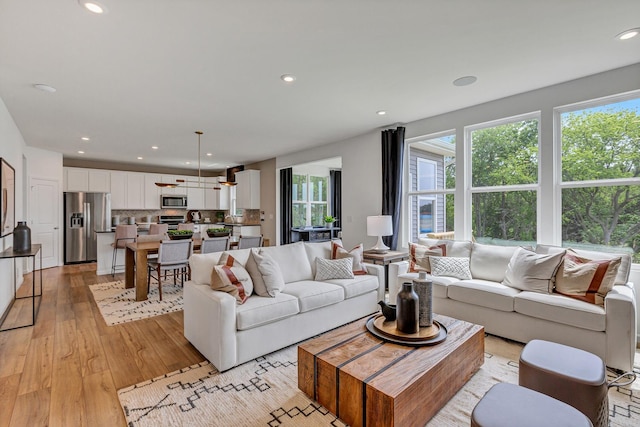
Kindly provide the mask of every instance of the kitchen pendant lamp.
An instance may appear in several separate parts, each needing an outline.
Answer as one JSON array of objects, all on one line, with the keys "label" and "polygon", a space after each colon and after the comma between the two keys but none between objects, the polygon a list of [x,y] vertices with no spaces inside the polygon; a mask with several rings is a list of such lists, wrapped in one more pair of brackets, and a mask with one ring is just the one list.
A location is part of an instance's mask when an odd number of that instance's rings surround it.
[{"label": "kitchen pendant lamp", "polygon": [[[202,182],[201,178],[201,135],[203,135],[203,131],[194,131],[198,136],[198,180],[191,180],[177,179],[175,183],[154,182],[156,186],[164,188],[175,188],[179,186],[182,188],[193,189],[206,189],[221,190],[221,188],[218,184],[212,187],[206,185],[206,183]],[[186,184],[188,185],[181,185]]]}]

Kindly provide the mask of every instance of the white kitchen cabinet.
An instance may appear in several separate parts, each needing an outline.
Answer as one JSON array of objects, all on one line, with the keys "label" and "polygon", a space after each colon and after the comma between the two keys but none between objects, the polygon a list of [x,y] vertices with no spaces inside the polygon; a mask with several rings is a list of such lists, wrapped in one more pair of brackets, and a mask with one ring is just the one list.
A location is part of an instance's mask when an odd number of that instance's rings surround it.
[{"label": "white kitchen cabinet", "polygon": [[127,209],[127,173],[119,171],[111,171],[110,176],[111,200],[111,209]]},{"label": "white kitchen cabinet", "polygon": [[206,179],[209,181],[210,187],[219,187],[219,190],[213,190],[208,188],[205,192],[205,209],[212,210],[225,210],[229,209],[229,187],[219,184],[220,181],[224,181],[225,177],[210,177]]},{"label": "white kitchen cabinet", "polygon": [[261,225],[232,225],[232,234],[234,237],[247,236],[261,236]]},{"label": "white kitchen cabinet", "polygon": [[106,193],[110,192],[110,170],[92,169],[88,169],[88,192],[102,192]]},{"label": "white kitchen cabinet", "polygon": [[127,203],[127,209],[145,209],[145,197],[144,193],[145,189],[145,173],[126,172],[127,184],[127,193],[126,197]]},{"label": "white kitchen cabinet", "polygon": [[157,174],[150,174],[148,173],[144,175],[144,208],[157,210],[161,208],[160,202],[161,188],[155,185],[156,182],[162,182],[162,176]]},{"label": "white kitchen cabinet", "polygon": [[88,169],[68,167],[64,169],[64,185],[65,191],[74,192],[84,192],[89,191],[89,173]]},{"label": "white kitchen cabinet", "polygon": [[[205,191],[209,191],[202,188],[187,188],[187,208],[191,210],[196,209],[205,209]],[[189,183],[190,187],[198,187],[198,178],[196,177],[191,179],[195,182]],[[206,184],[205,178],[201,176],[200,184],[203,188]]]},{"label": "white kitchen cabinet", "polygon": [[161,190],[161,194],[168,195],[187,195],[187,189],[184,187],[188,184],[184,182],[180,183],[177,183],[177,180],[181,179],[186,181],[188,177],[176,175],[162,175],[162,182],[165,183],[177,184],[178,186],[174,188],[164,187]]},{"label": "white kitchen cabinet", "polygon": [[237,183],[236,190],[236,207],[242,209],[260,209],[260,170],[245,170],[235,173],[235,179]]}]

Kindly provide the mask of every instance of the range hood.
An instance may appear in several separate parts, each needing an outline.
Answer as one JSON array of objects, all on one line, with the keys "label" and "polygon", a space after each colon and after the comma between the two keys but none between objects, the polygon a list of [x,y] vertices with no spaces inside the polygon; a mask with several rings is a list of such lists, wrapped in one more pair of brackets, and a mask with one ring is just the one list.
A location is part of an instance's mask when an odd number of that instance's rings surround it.
[{"label": "range hood", "polygon": [[236,173],[244,170],[244,165],[240,165],[231,168],[227,168],[226,171],[226,180],[224,181],[219,181],[220,184],[227,186],[234,186],[238,184],[235,181],[235,175]]}]

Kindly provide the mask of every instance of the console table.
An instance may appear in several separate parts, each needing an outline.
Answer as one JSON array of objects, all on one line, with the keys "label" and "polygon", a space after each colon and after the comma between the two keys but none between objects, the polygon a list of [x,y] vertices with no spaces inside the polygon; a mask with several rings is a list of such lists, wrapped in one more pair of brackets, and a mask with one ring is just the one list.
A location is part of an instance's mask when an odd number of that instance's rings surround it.
[{"label": "console table", "polygon": [[316,227],[312,228],[291,228],[291,241],[294,242],[303,241],[316,242],[327,241],[335,239],[338,237],[338,232],[342,229],[338,227],[327,228],[325,227]]},{"label": "console table", "polygon": [[[0,323],[0,328],[10,312],[15,300],[22,299],[31,299],[32,312],[31,323],[29,324],[0,329],[0,332],[27,327],[34,326],[41,303],[43,283],[42,276],[42,257],[41,244],[32,244],[30,251],[22,252],[15,252],[12,247],[0,253],[0,259],[13,259],[13,279],[14,297],[2,317]],[[19,297],[17,296],[16,275],[16,258],[32,258],[33,265],[32,274],[32,289],[30,295]],[[36,295],[36,255],[39,254],[40,260],[39,276],[40,282],[39,293]],[[40,297],[36,308],[36,297]]]}]

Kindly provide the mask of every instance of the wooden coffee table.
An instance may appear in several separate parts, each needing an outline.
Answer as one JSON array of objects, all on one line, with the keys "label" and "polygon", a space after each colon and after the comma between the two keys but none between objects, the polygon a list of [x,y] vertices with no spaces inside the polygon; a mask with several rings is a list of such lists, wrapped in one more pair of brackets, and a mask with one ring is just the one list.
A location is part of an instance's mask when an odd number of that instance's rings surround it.
[{"label": "wooden coffee table", "polygon": [[422,426],[441,409],[484,363],[484,327],[441,315],[434,315],[435,319],[447,328],[448,334],[444,341],[434,346],[412,347],[385,342],[368,332],[365,327],[366,318],[341,327],[300,345],[298,349],[298,387],[304,392],[352,427],[389,426]]}]

